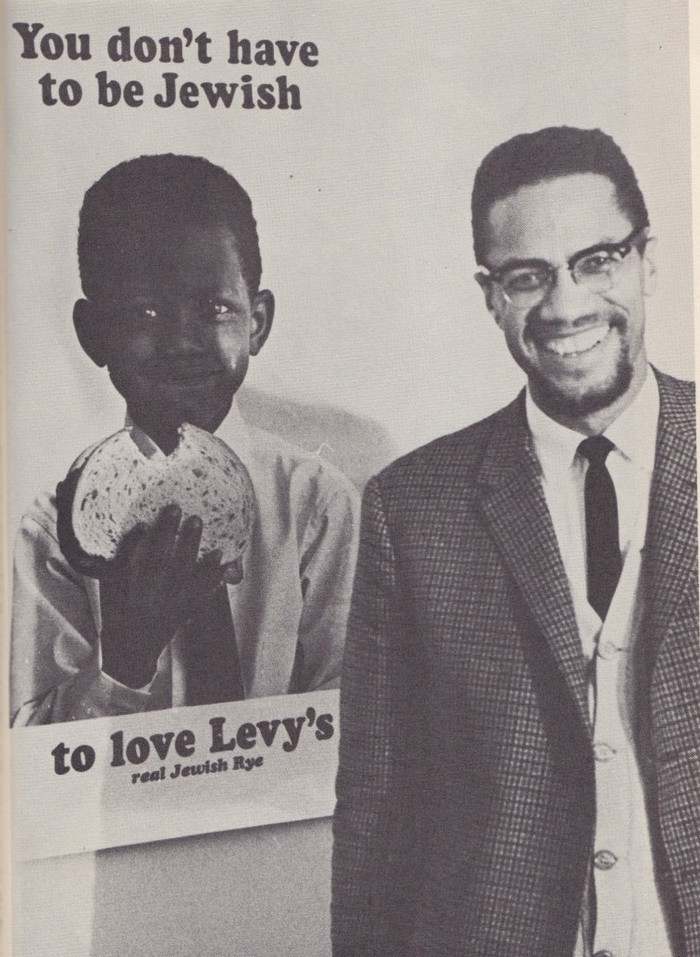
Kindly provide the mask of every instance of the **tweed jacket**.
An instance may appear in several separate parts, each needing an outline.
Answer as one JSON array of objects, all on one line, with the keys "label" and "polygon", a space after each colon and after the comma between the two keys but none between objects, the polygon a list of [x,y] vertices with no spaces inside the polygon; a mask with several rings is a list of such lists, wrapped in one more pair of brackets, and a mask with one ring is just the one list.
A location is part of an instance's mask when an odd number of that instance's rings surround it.
[{"label": "tweed jacket", "polygon": [[[332,929],[334,957],[568,957],[573,952],[595,826],[594,766],[582,651],[568,585],[527,428],[523,395],[490,418],[401,458],[368,484],[365,494],[361,544],[341,688],[341,731],[333,869]],[[658,373],[661,405],[643,570],[647,606],[634,669],[642,703],[635,731],[649,803],[658,880],[678,956],[700,957],[700,645],[698,631],[695,411],[693,386]]]}]

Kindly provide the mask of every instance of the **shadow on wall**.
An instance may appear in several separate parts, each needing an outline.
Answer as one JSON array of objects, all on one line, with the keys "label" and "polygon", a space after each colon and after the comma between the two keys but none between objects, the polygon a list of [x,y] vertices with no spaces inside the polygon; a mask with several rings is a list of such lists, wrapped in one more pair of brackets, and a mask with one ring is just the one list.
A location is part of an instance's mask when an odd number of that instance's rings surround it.
[{"label": "shadow on wall", "polygon": [[384,427],[373,421],[327,404],[305,403],[277,396],[244,386],[236,396],[243,418],[252,425],[281,436],[291,443],[316,454],[342,471],[361,492],[368,480],[396,457],[396,447]]}]

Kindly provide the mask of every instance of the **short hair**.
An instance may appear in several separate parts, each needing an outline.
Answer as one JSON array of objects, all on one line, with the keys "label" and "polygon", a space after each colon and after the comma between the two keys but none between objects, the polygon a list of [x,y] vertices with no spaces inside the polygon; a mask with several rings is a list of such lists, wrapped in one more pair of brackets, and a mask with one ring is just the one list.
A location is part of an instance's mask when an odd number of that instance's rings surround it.
[{"label": "short hair", "polygon": [[256,224],[249,196],[235,178],[224,169],[201,157],[171,154],[142,156],[122,162],[109,170],[87,190],[80,213],[78,237],[78,261],[83,292],[89,298],[95,298],[102,284],[115,270],[115,264],[125,257],[124,235],[135,231],[149,231],[180,226],[223,225],[230,229],[234,237],[243,278],[252,297],[259,291],[262,268]]},{"label": "short hair", "polygon": [[518,135],[494,148],[483,160],[476,173],[472,194],[472,223],[474,250],[477,263],[485,266],[487,220],[492,205],[498,200],[511,195],[521,187],[580,173],[593,173],[605,176],[614,184],[619,208],[629,219],[634,229],[640,229],[649,225],[647,208],[633,169],[620,148],[610,136],[598,129],[591,130],[560,126]]}]

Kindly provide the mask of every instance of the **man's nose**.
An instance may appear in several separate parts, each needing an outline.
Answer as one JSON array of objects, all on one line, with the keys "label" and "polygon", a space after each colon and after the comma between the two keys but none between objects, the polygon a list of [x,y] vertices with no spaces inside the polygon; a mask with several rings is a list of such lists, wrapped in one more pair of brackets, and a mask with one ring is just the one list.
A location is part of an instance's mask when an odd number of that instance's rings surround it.
[{"label": "man's nose", "polygon": [[565,265],[558,268],[554,273],[550,287],[539,307],[540,314],[545,319],[553,319],[574,320],[582,315],[594,311],[596,306],[596,295],[583,284],[576,282],[569,268]]}]

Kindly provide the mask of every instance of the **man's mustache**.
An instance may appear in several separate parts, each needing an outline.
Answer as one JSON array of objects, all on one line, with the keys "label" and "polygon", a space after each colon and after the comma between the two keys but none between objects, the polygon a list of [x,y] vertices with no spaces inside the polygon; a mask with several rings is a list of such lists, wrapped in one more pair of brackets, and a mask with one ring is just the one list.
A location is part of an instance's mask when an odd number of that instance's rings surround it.
[{"label": "man's mustache", "polygon": [[626,321],[625,314],[617,310],[607,313],[592,313],[581,316],[573,320],[554,317],[545,319],[541,317],[540,306],[533,309],[526,319],[525,326],[525,335],[535,339],[560,334],[570,334],[601,325],[607,324],[612,328],[624,328]]}]

